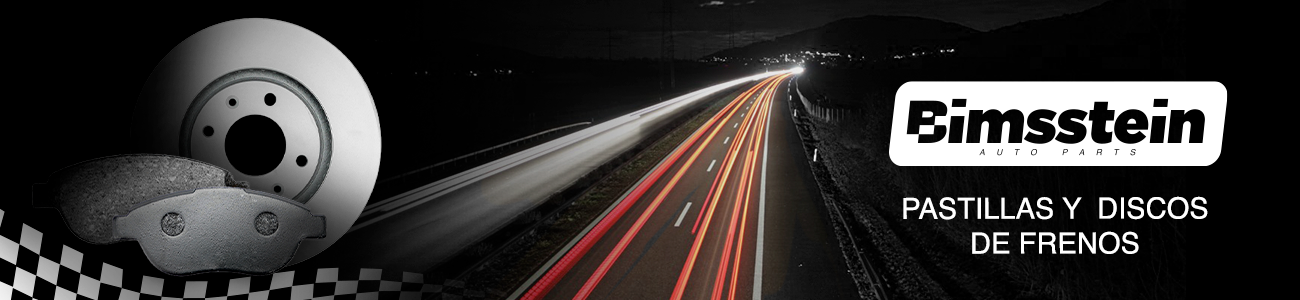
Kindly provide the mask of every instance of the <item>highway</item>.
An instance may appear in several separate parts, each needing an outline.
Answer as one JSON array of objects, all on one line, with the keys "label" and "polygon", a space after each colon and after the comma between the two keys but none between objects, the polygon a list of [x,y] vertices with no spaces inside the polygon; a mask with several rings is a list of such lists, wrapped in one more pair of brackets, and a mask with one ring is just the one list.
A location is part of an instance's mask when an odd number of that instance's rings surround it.
[{"label": "highway", "polygon": [[786,86],[793,73],[770,75],[753,84],[699,128],[617,202],[510,296],[525,299],[836,299],[859,298],[847,268],[792,119]]},{"label": "highway", "polygon": [[[672,120],[742,84],[750,84],[778,73],[770,72],[737,79],[686,94],[604,122],[395,196],[368,204],[347,234],[327,250],[311,259],[314,263],[327,264],[333,267],[357,267],[414,272],[423,272],[444,262],[507,225],[521,215],[540,205],[551,195],[561,191],[606,162],[627,151],[654,131],[670,124]],[[295,257],[296,262],[309,258]],[[480,117],[491,118],[489,113]]]}]

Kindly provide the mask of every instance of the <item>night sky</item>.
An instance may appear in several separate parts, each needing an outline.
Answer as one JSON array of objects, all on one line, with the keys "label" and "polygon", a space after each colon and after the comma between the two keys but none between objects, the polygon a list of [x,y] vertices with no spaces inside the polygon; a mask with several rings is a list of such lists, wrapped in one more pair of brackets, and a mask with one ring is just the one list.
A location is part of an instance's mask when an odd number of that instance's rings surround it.
[{"label": "night sky", "polygon": [[[672,2],[674,38],[677,58],[696,58],[734,45],[738,46],[819,26],[839,19],[871,15],[900,15],[924,17],[948,21],[985,31],[1027,20],[1046,18],[1081,11],[1099,4],[1106,0],[1074,0],[1052,1],[1028,0],[917,0],[913,1],[893,0],[848,1],[844,0],[681,0]],[[462,34],[461,38],[521,50],[538,55],[551,57],[630,58],[660,56],[663,1],[559,0],[516,3],[490,2],[450,4],[440,3],[419,10],[436,12],[431,14],[412,13],[412,24],[422,24],[425,29],[418,35]]]}]

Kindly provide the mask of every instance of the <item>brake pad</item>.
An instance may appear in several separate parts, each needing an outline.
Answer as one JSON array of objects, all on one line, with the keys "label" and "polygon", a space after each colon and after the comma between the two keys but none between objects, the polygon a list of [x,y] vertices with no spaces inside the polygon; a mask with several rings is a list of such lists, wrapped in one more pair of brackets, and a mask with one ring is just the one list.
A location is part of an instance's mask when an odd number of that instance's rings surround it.
[{"label": "brake pad", "polygon": [[150,154],[134,154],[98,158],[67,167],[53,174],[44,185],[38,184],[33,187],[34,207],[52,207],[59,210],[72,232],[84,241],[94,244],[108,244],[116,242],[112,237],[112,217],[126,214],[133,208],[153,198],[171,193],[199,188],[225,186],[247,187],[246,183],[235,181],[230,172],[217,166],[193,159],[175,156]]},{"label": "brake pad", "polygon": [[290,199],[268,193],[240,188],[218,187],[200,189],[162,196],[140,205],[114,220],[113,238],[138,241],[149,259],[160,271],[173,275],[185,275],[210,271],[226,271],[253,274],[266,274],[284,267],[291,259],[302,239],[309,238],[324,238],[326,231],[325,217],[311,214],[305,206]]}]

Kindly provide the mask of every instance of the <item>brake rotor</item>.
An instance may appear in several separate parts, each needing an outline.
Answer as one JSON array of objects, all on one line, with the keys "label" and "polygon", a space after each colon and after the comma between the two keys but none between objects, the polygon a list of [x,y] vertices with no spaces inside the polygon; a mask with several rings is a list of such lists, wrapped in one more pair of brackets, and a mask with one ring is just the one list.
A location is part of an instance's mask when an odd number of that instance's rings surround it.
[{"label": "brake rotor", "polygon": [[375,107],[368,88],[358,71],[340,50],[319,35],[291,23],[267,19],[239,19],[210,26],[192,35],[173,48],[153,70],[136,103],[132,139],[140,152],[170,154],[194,158],[230,170],[236,180],[247,181],[250,188],[292,199],[305,205],[312,213],[329,218],[326,239],[303,241],[292,263],[300,262],[322,251],[347,232],[368,200],[375,184],[380,158],[380,127]]}]

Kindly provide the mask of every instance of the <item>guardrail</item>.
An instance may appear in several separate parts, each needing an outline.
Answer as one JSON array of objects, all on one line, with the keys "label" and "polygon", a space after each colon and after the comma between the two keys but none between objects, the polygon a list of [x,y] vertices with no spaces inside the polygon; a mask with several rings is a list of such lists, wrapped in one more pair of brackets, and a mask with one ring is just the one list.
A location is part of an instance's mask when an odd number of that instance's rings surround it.
[{"label": "guardrail", "polygon": [[[885,291],[884,283],[870,260],[865,259],[854,232],[863,232],[862,224],[856,221],[852,211],[846,216],[844,210],[840,205],[836,195],[844,195],[828,176],[830,167],[824,162],[817,164],[817,146],[820,142],[815,140],[810,141],[804,128],[796,130],[801,140],[807,145],[811,144],[813,151],[811,155],[813,163],[809,164],[811,168],[827,170],[822,172],[813,172],[815,180],[830,211],[831,224],[837,232],[842,230],[848,235],[836,235],[843,248],[845,244],[853,250],[845,250],[845,259],[851,269],[861,266],[860,274],[851,274],[859,288],[859,295],[865,299],[873,296],[877,299],[889,300],[889,296]],[[795,79],[795,93],[790,93],[792,98],[797,95],[808,119],[829,123],[843,122],[854,116],[865,116],[862,110],[824,107],[810,101],[798,90],[798,81]],[[870,294],[861,294],[863,284]],[[806,146],[804,155],[808,155]],[[827,193],[828,189],[836,192]],[[849,253],[855,254],[850,257]]]},{"label": "guardrail", "polygon": [[377,181],[376,185],[383,184],[394,181],[397,181],[409,176],[434,169],[441,166],[453,163],[457,161],[473,157],[512,145],[518,143],[528,141],[534,138],[555,132],[579,126],[589,125],[593,122],[580,122],[572,124],[566,125],[546,130],[527,136],[500,144],[440,162]]},{"label": "guardrail", "polygon": [[795,93],[800,99],[805,114],[811,119],[826,123],[835,124],[842,122],[851,117],[861,115],[861,110],[830,107],[817,104],[805,97],[799,88],[798,80],[794,80],[795,89]]}]

